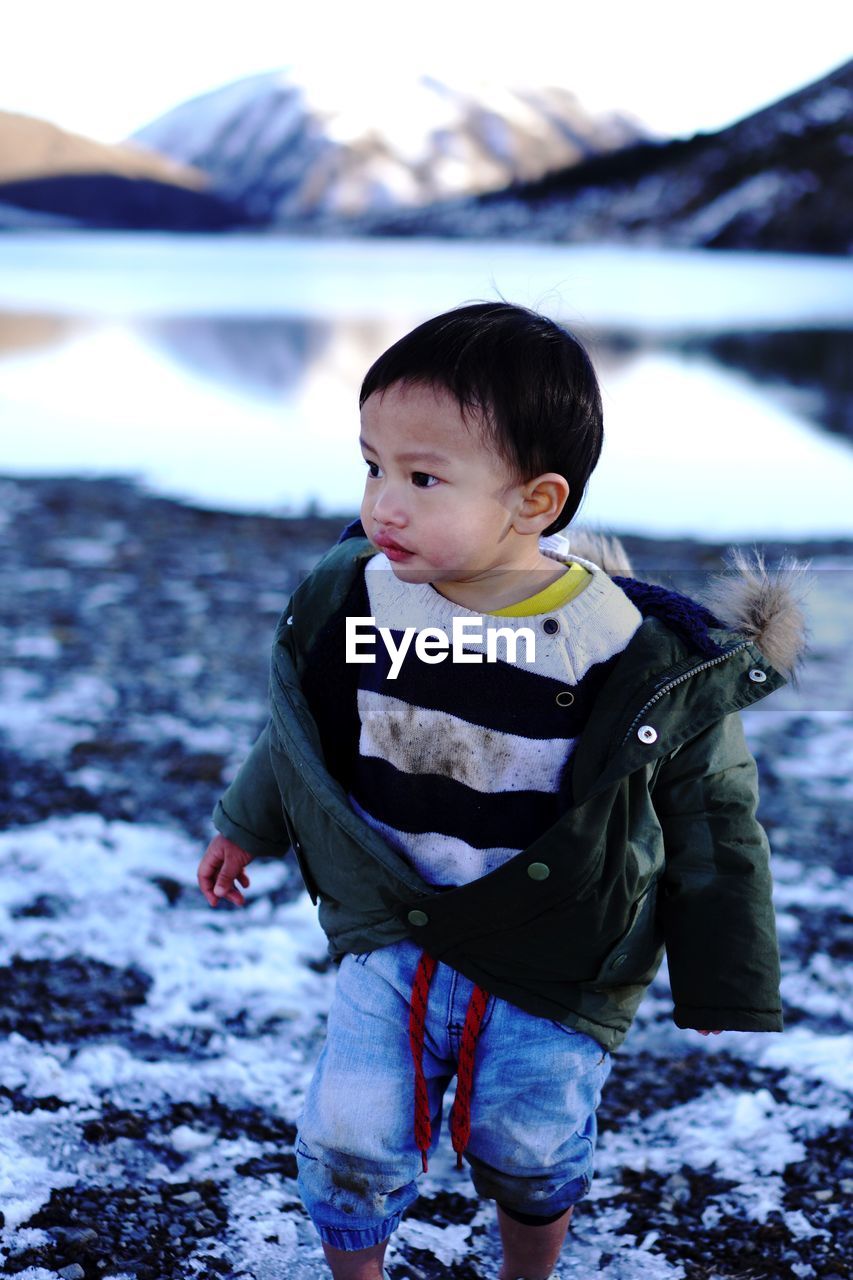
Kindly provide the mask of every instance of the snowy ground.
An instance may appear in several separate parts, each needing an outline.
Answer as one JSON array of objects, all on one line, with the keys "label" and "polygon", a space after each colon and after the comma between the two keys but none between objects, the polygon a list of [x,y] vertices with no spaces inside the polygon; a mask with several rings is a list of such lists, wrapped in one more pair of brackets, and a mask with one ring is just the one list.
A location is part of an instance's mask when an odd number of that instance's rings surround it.
[{"label": "snowy ground", "polygon": [[[262,722],[269,634],[288,593],[340,526],[195,512],[115,484],[42,481],[0,484],[0,767],[4,772],[0,817],[0,1272],[28,1280],[218,1276],[305,1280],[326,1275],[320,1248],[296,1193],[293,1143],[302,1097],[320,1048],[335,975],[312,907],[288,862],[254,861],[246,909],[206,906],[195,880],[213,802]],[[847,651],[853,632],[850,546],[814,557],[812,657],[799,689],[785,688],[744,715],[762,776],[761,816],[773,844],[787,1030],[782,1036],[728,1033],[706,1039],[674,1027],[665,970],[660,973],[614,1066],[601,1109],[598,1171],[591,1196],[578,1211],[558,1275],[628,1280],[840,1277],[848,1273],[853,1166],[849,1104],[853,1073],[850,943],[853,704]],[[394,1238],[387,1262],[391,1279],[495,1276],[499,1251],[492,1204],[477,1203],[467,1172],[455,1171],[446,1129],[441,1153],[423,1179],[423,1195]]]}]

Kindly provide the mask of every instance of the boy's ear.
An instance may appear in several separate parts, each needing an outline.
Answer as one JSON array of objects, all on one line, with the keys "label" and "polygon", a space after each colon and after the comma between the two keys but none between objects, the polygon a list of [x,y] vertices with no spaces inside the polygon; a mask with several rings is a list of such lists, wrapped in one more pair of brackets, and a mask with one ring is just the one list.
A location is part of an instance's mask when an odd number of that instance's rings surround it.
[{"label": "boy's ear", "polygon": [[550,472],[538,476],[521,486],[522,502],[514,524],[518,533],[531,534],[538,534],[559,516],[569,495],[569,485],[565,478],[558,473]]}]

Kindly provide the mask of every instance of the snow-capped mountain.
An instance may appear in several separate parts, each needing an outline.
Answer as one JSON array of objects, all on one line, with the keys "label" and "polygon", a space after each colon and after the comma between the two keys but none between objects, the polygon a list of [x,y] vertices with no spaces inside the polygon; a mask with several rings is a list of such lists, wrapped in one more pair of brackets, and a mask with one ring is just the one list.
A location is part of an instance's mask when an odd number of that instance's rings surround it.
[{"label": "snow-capped mountain", "polygon": [[648,136],[640,124],[621,114],[591,115],[568,89],[554,88],[456,87],[427,76],[346,83],[315,71],[310,74],[280,71],[251,76],[188,101],[138,131],[133,138],[174,160],[200,168],[209,175],[217,192],[243,205],[252,217],[284,225],[320,222],[425,205],[445,198],[497,189],[622,148]]},{"label": "snow-capped mountain", "polygon": [[359,230],[381,233],[476,237],[496,236],[529,240],[578,242],[599,241],[847,254],[853,251],[850,210],[853,205],[853,60],[806,87],[716,133],[663,143],[644,142],[498,193],[449,201],[433,208],[363,221]]}]

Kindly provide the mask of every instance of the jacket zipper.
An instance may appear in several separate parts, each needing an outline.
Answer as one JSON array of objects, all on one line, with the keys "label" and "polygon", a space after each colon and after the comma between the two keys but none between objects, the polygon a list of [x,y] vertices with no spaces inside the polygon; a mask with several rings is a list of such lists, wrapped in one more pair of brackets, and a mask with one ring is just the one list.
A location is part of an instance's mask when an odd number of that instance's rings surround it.
[{"label": "jacket zipper", "polygon": [[749,645],[752,641],[746,640],[739,643],[725,653],[702,663],[683,673],[678,677],[669,681],[657,690],[653,696],[648,700],[633,719],[619,745],[620,749],[631,735],[636,725],[642,720],[649,708],[674,687],[701,671],[725,661]]}]

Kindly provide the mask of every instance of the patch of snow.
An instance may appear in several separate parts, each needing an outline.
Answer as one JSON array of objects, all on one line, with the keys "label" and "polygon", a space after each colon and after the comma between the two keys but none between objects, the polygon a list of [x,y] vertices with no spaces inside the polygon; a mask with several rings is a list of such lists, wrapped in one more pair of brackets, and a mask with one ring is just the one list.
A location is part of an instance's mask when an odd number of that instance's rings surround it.
[{"label": "patch of snow", "polygon": [[[685,1166],[710,1170],[719,1177],[735,1183],[739,1214],[748,1213],[755,1221],[765,1221],[770,1212],[781,1207],[781,1196],[784,1186],[779,1176],[788,1165],[806,1158],[805,1138],[828,1123],[827,1113],[796,1104],[777,1102],[767,1089],[744,1093],[717,1086],[689,1102],[653,1115],[620,1130],[607,1132],[601,1136],[597,1161],[601,1175],[615,1177],[621,1167],[672,1174]],[[836,1107],[833,1122],[843,1122],[844,1111]]]},{"label": "patch of snow", "polygon": [[180,656],[168,659],[163,663],[163,667],[175,676],[187,679],[192,679],[202,674],[205,668],[205,660],[199,653],[188,653]]},{"label": "patch of snow", "polygon": [[788,176],[770,170],[752,176],[705,205],[700,211],[687,219],[691,236],[696,236],[703,242],[712,239],[736,218],[747,212],[757,215],[776,212],[779,202],[789,191]]},{"label": "patch of snow", "polygon": [[725,1217],[739,1219],[745,1217],[752,1222],[765,1223],[771,1213],[779,1214],[782,1210],[785,1185],[781,1176],[765,1175],[754,1180],[736,1185],[731,1191],[725,1191],[709,1198],[702,1220],[704,1225],[713,1228]]},{"label": "patch of snow", "polygon": [[72,575],[67,569],[53,568],[45,569],[26,569],[20,572],[16,577],[15,585],[17,593],[26,593],[30,591],[51,591],[61,592],[70,590],[73,586],[74,581]]},{"label": "patch of snow", "polygon": [[88,736],[93,728],[103,722],[116,707],[118,700],[116,690],[105,680],[95,675],[79,672],[72,673],[63,685],[49,693],[45,691],[43,677],[32,672],[10,668],[0,673],[0,727],[12,745],[32,758],[54,758],[63,756],[75,743]]},{"label": "patch of snow", "polygon": [[[131,740],[146,742],[178,741],[191,752],[214,752],[230,753],[234,747],[234,728],[217,722],[207,725],[196,725],[164,712],[143,717],[139,715],[128,720],[126,731]],[[264,713],[258,704],[253,702],[250,714],[254,719]]]},{"label": "patch of snow", "polygon": [[848,711],[836,710],[812,713],[821,725],[821,732],[810,741],[808,750],[796,756],[777,758],[773,761],[774,770],[782,777],[794,777],[808,780],[811,792],[816,798],[836,801],[853,798],[853,722]]},{"label": "patch of snow", "polygon": [[68,782],[83,789],[93,796],[99,795],[109,787],[111,779],[109,772],[94,766],[85,766],[78,769],[69,771],[66,775]]},{"label": "patch of snow", "polygon": [[[245,909],[209,908],[198,889],[195,872],[203,850],[187,837],[168,829],[106,821],[94,814],[62,818],[0,834],[0,867],[15,869],[0,879],[0,963],[9,963],[15,953],[21,957],[87,955],[119,968],[137,967],[153,979],[145,1003],[132,1011],[135,1026],[154,1035],[171,1030],[176,1037],[217,1027],[201,1061],[174,1059],[153,1063],[137,1058],[120,1043],[85,1044],[72,1053],[37,1051],[19,1035],[0,1043],[0,1063],[21,1085],[89,1106],[100,1091],[114,1097],[117,1105],[146,1105],[175,1095],[204,1102],[212,1093],[268,1106],[275,1112],[294,1106],[293,1098],[312,1068],[300,1046],[330,1000],[334,973],[315,973],[306,963],[326,956],[327,943],[307,894],[276,908],[263,898],[281,881],[282,869],[277,860],[258,860],[249,866],[250,885]],[[46,888],[67,906],[59,917],[17,916],[11,916]],[[170,907],[165,928],[163,894],[155,878],[177,880],[187,892]],[[229,1032],[227,1022],[247,1015],[255,1038]]]},{"label": "patch of snow", "polygon": [[33,508],[37,500],[34,494],[12,480],[4,479],[0,481],[0,530],[4,529],[14,521],[16,515]]},{"label": "patch of snow", "polygon": [[817,1018],[837,1019],[853,1026],[853,967],[819,951],[810,957],[805,967],[796,967],[783,974],[781,989],[785,1003],[796,1009],[805,1011]]},{"label": "patch of snow", "polygon": [[34,1214],[47,1202],[53,1189],[72,1186],[77,1180],[77,1175],[72,1171],[54,1168],[46,1156],[33,1153],[39,1144],[39,1136],[56,1123],[55,1113],[36,1110],[28,1114],[13,1111],[0,1115],[0,1203],[3,1207],[4,1230],[13,1231]]},{"label": "patch of snow", "polygon": [[[837,875],[831,867],[819,864],[805,866],[800,860],[775,853],[773,860],[774,892],[774,904],[783,907],[822,908],[846,909],[853,898],[853,882],[850,878]],[[774,842],[778,846],[780,833],[775,833]]]},{"label": "patch of snow", "polygon": [[98,583],[86,592],[83,598],[84,608],[91,611],[124,602],[129,591],[133,590],[133,580],[129,578],[111,578],[109,582]]},{"label": "patch of snow", "polygon": [[55,659],[59,657],[62,651],[61,646],[54,635],[44,632],[25,632],[12,638],[11,651],[13,657],[20,658]]},{"label": "patch of snow", "polygon": [[115,551],[115,547],[107,539],[67,538],[56,544],[56,552],[64,560],[77,566],[86,567],[104,567],[112,563]]},{"label": "patch of snow", "polygon": [[450,1225],[440,1228],[412,1217],[402,1221],[397,1234],[401,1243],[405,1243],[415,1248],[426,1250],[445,1266],[452,1267],[455,1263],[462,1262],[470,1250],[470,1225]]},{"label": "patch of snow", "polygon": [[782,1217],[785,1224],[793,1237],[797,1239],[809,1239],[815,1237],[829,1238],[830,1233],[826,1231],[812,1226],[801,1210],[783,1211]]},{"label": "patch of snow", "polygon": [[[853,1091],[853,1032],[840,1035],[818,1034],[803,1026],[794,1026],[783,1035],[766,1042],[757,1058],[761,1066],[769,1068],[785,1068],[795,1074],[822,1081],[840,1090]],[[842,1117],[835,1123],[844,1123]]]},{"label": "patch of snow", "polygon": [[175,1150],[185,1154],[208,1149],[216,1140],[216,1134],[208,1132],[203,1132],[186,1125],[178,1125],[169,1136],[169,1141]]}]

